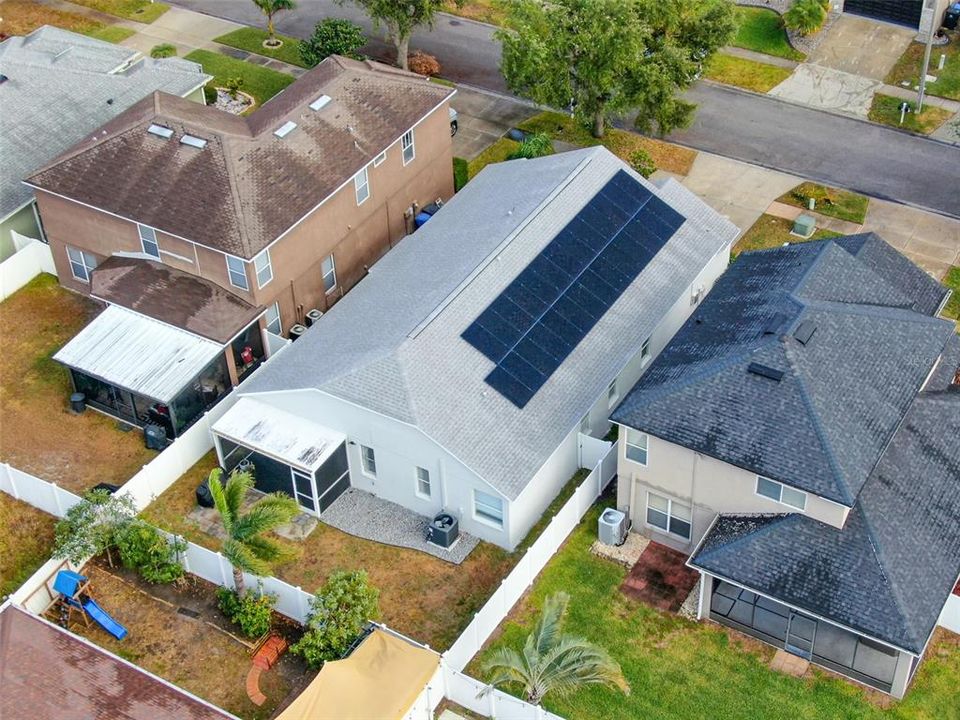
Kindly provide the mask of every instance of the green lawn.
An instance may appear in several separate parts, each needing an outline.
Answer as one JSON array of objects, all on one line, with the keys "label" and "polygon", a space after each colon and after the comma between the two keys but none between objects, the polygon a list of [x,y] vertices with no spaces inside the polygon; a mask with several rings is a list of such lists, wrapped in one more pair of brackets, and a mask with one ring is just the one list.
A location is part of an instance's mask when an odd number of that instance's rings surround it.
[{"label": "green lawn", "polygon": [[868,117],[871,121],[923,134],[929,134],[933,132],[951,117],[951,113],[944,109],[927,104],[919,115],[914,112],[916,106],[916,102],[908,102],[912,112],[906,113],[902,126],[900,122],[901,113],[900,109],[903,99],[878,93],[874,95]]},{"label": "green lawn", "polygon": [[[929,94],[956,100],[960,100],[960,32],[954,32],[952,42],[945,46],[932,48],[929,73],[937,77],[937,81],[926,85]],[[912,88],[918,85],[925,47],[923,43],[912,42],[885,79],[888,84],[902,86],[905,81]],[[944,53],[947,57],[944,69],[938,70],[939,58]]]},{"label": "green lawn", "polygon": [[572,595],[565,629],[605,647],[620,664],[633,692],[628,696],[592,685],[563,698],[547,696],[544,705],[549,711],[575,720],[745,720],[751,717],[760,720],[943,720],[957,717],[957,686],[960,681],[960,638],[944,633],[932,645],[905,700],[882,709],[880,695],[871,693],[872,702],[860,687],[814,668],[810,677],[796,679],[768,669],[773,648],[712,624],[692,622],[654,610],[618,592],[627,569],[589,553],[601,507],[593,507],[541,575],[502,627],[502,632],[466,671],[482,680],[481,660],[503,644],[520,649],[546,596],[562,589]]},{"label": "green lawn", "polygon": [[779,202],[807,209],[809,198],[816,199],[815,211],[823,215],[859,224],[864,222],[869,203],[869,198],[853,192],[829,187],[809,182],[804,182],[778,198]]},{"label": "green lawn", "polygon": [[[803,238],[790,234],[793,225],[791,221],[771,215],[763,214],[743,235],[734,247],[731,254],[735,257],[745,251],[757,250],[778,247],[786,243],[804,242]],[[841,236],[840,233],[822,229],[815,231],[813,235],[809,240],[818,240]]]},{"label": "green lawn", "polygon": [[244,27],[213,39],[218,43],[250,52],[301,67],[308,67],[301,57],[297,38],[280,35],[275,36],[284,42],[280,48],[272,49],[263,46],[263,42],[269,36],[266,30],[250,27]]},{"label": "green lawn", "polygon": [[229,57],[219,53],[197,49],[186,55],[185,59],[199,63],[203,66],[204,71],[214,76],[211,84],[221,86],[230,78],[240,77],[244,80],[241,90],[253,96],[258,106],[265,102],[292,83],[295,78],[289,75]]},{"label": "green lawn", "polygon": [[508,156],[519,148],[520,143],[504,137],[499,139],[487,148],[475,158],[468,162],[467,169],[469,180],[475,176],[489,164],[501,162],[506,160]]},{"label": "green lawn", "polygon": [[791,75],[791,70],[722,53],[717,53],[709,61],[704,69],[704,77],[722,83],[738,87],[758,93],[766,93],[782,82]]},{"label": "green lawn", "polygon": [[793,48],[790,44],[782,24],[781,16],[772,10],[760,8],[744,8],[739,8],[740,24],[738,32],[731,44],[737,47],[800,62],[806,59],[805,54]]},{"label": "green lawn", "polygon": [[955,266],[948,271],[944,279],[943,284],[954,291],[943,311],[944,316],[955,320],[960,323],[960,266]]},{"label": "green lawn", "polygon": [[119,43],[135,34],[133,29],[117,25],[105,26],[84,34],[97,39],[112,43]]},{"label": "green lawn", "polygon": [[88,7],[111,15],[144,23],[152,23],[169,9],[169,6],[161,2],[150,2],[150,0],[71,0],[76,4]]}]

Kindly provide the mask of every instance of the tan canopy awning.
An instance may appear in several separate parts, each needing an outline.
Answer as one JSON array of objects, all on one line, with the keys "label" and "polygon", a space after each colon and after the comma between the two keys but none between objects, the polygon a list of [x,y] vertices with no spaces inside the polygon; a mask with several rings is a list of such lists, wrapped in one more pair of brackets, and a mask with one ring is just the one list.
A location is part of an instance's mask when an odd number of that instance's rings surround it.
[{"label": "tan canopy awning", "polygon": [[433,651],[416,646],[377,627],[350,656],[342,660],[327,662],[312,682],[276,720],[400,720],[408,712],[439,666],[440,656]]}]

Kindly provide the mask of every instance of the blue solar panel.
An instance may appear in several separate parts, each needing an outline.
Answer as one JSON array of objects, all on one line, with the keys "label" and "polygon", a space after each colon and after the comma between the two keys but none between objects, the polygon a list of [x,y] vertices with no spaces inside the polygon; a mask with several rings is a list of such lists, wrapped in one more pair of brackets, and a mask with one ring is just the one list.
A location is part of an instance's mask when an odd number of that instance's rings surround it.
[{"label": "blue solar panel", "polygon": [[484,380],[516,406],[523,408],[683,223],[684,218],[625,172],[620,170],[463,332],[462,338],[497,365]]}]

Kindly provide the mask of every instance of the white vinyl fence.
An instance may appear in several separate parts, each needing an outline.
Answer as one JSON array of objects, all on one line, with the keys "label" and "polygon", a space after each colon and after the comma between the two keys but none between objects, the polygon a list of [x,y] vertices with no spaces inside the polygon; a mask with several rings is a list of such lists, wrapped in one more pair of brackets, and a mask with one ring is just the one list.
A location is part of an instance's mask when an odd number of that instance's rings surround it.
[{"label": "white vinyl fence", "polygon": [[14,254],[0,263],[0,301],[4,300],[21,288],[42,272],[56,274],[53,258],[49,245],[37,240],[11,232],[14,242],[18,249]]},{"label": "white vinyl fence", "polygon": [[960,634],[960,595],[955,594],[951,594],[948,599],[939,617],[938,624],[955,633]]},{"label": "white vinyl fence", "polygon": [[495,689],[485,694],[486,684],[447,666],[445,670],[445,679],[446,697],[452,700],[463,707],[483,716],[503,720],[565,720],[560,717],[543,709]]}]

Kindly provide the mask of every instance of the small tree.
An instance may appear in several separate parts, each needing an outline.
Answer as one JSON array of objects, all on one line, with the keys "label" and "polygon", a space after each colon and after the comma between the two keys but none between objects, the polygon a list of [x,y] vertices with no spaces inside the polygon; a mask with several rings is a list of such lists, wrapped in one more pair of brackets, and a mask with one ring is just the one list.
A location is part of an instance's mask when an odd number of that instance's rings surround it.
[{"label": "small tree", "polygon": [[68,510],[64,518],[56,524],[53,557],[66,559],[75,564],[79,564],[88,558],[108,551],[108,559],[112,565],[109,550],[116,542],[118,534],[133,521],[137,513],[132,497],[127,494],[113,495],[103,489],[87,493],[81,501]]},{"label": "small tree", "polygon": [[239,76],[235,76],[224,81],[224,88],[233,100],[237,99],[240,89],[244,84],[244,79]]},{"label": "small tree", "polygon": [[300,641],[291,646],[291,651],[301,656],[313,668],[319,668],[325,661],[340,659],[360,634],[366,622],[379,618],[379,591],[370,585],[366,571],[361,570],[352,572],[340,571],[331,574],[327,581],[311,600],[311,609],[307,622],[308,629]]},{"label": "small tree", "polygon": [[271,47],[278,47],[283,44],[276,39],[274,25],[274,17],[277,13],[294,9],[297,4],[292,0],[253,0],[254,4],[260,9],[262,13],[267,19],[268,40],[264,44]]},{"label": "small tree", "polygon": [[821,0],[795,0],[783,16],[783,21],[785,26],[803,36],[814,34],[822,28],[827,18],[827,12]]},{"label": "small tree", "polygon": [[330,55],[338,55],[360,59],[359,49],[365,45],[366,39],[361,28],[357,25],[347,20],[335,18],[327,18],[317,23],[310,38],[299,42],[299,51],[301,58],[308,66],[313,67]]},{"label": "small tree", "polygon": [[629,155],[629,162],[632,169],[645,178],[649,178],[657,169],[655,164],[647,151],[641,148],[638,148]]},{"label": "small tree", "polygon": [[563,624],[570,597],[562,591],[546,598],[541,615],[525,643],[522,653],[512,648],[501,648],[495,651],[483,667],[484,672],[491,675],[486,693],[496,686],[515,683],[522,686],[527,699],[531,704],[539,704],[545,695],[551,691],[558,695],[566,695],[587,684],[600,684],[619,689],[627,695],[631,691],[619,665],[601,648],[583,639],[563,633]]},{"label": "small tree", "polygon": [[146,582],[157,584],[165,584],[177,581],[183,577],[184,569],[177,559],[178,554],[186,550],[186,543],[179,539],[170,540],[156,528],[143,520],[135,518],[116,533],[116,543],[122,564],[128,568],[135,569]]},{"label": "small tree", "polygon": [[299,512],[299,506],[292,497],[279,493],[267,495],[254,503],[246,513],[241,512],[243,502],[254,481],[251,473],[234,471],[225,484],[221,483],[221,472],[218,468],[211,471],[207,483],[226,534],[222,549],[223,554],[233,567],[234,582],[238,598],[242,601],[246,593],[244,571],[257,575],[266,575],[274,563],[291,556],[276,541],[265,537],[266,533],[279,526],[290,522]]},{"label": "small tree", "polygon": [[[385,30],[387,37],[395,45],[397,56],[397,63],[403,70],[408,70],[408,52],[410,36],[417,27],[425,26],[432,29],[435,21],[436,13],[444,9],[447,4],[446,0],[352,0],[355,4],[364,9],[371,19],[375,28]],[[453,0],[459,8],[465,0]],[[346,0],[336,0],[340,5],[345,4]]]}]

